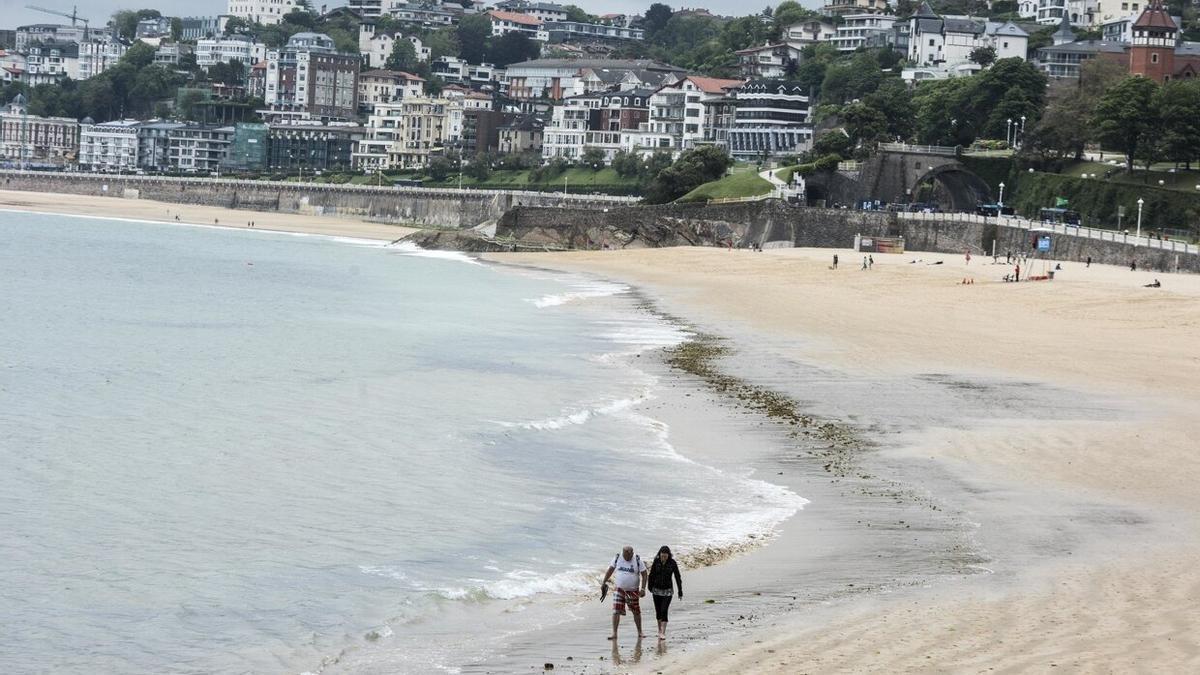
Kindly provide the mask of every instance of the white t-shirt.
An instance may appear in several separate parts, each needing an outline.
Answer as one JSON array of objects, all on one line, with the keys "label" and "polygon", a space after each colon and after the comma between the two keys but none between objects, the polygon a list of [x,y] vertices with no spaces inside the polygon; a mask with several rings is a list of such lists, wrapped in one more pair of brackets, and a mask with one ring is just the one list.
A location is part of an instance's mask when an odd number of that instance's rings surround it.
[{"label": "white t-shirt", "polygon": [[640,587],[640,574],[648,569],[636,553],[630,560],[625,560],[624,555],[618,553],[612,565],[615,569],[614,578],[617,587],[628,591],[637,591]]}]

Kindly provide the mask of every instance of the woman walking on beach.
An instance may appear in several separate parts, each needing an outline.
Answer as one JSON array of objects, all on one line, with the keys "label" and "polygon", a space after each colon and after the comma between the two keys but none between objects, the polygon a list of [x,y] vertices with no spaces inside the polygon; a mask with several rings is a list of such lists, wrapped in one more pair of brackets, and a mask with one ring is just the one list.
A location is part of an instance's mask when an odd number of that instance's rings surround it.
[{"label": "woman walking on beach", "polygon": [[668,611],[673,595],[672,576],[681,599],[683,595],[681,578],[678,566],[669,547],[664,545],[660,549],[652,564],[649,576],[649,589],[653,597],[658,625],[658,640],[665,640],[665,633],[668,620]]}]

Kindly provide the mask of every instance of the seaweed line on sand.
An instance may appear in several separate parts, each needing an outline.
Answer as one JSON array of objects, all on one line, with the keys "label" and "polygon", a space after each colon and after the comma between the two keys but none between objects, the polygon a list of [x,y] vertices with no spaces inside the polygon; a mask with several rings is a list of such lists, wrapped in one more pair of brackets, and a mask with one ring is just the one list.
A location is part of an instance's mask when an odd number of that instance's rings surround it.
[{"label": "seaweed line on sand", "polygon": [[[693,338],[675,347],[665,349],[665,362],[671,367],[699,378],[713,391],[734,400],[739,405],[779,423],[790,427],[789,436],[794,439],[806,438],[811,442],[822,443],[827,446],[809,453],[825,460],[824,470],[840,478],[854,475],[857,468],[855,452],[866,447],[866,443],[848,427],[834,422],[821,420],[800,412],[798,402],[787,396],[722,372],[716,367],[715,362],[731,352],[721,338],[706,334],[695,334]],[[859,473],[860,478],[872,477]]]}]

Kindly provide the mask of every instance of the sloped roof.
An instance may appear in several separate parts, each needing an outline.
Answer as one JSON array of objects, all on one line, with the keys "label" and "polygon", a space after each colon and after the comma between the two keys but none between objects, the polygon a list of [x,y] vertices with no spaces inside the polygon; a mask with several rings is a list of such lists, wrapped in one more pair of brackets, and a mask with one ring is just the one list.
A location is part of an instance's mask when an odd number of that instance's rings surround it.
[{"label": "sloped roof", "polygon": [[691,81],[699,89],[707,93],[719,94],[723,93],[726,88],[735,87],[744,84],[745,80],[735,79],[725,79],[690,75],[682,79]]},{"label": "sloped roof", "polygon": [[1064,13],[1060,22],[1060,27],[1052,36],[1056,41],[1060,38],[1066,39],[1069,41],[1074,39],[1075,34],[1071,27],[1068,14]]},{"label": "sloped roof", "polygon": [[1161,0],[1152,0],[1134,24],[1134,28],[1154,28],[1171,30],[1173,31],[1178,29],[1175,23],[1161,3]]},{"label": "sloped roof", "polygon": [[936,19],[940,17],[932,9],[928,2],[922,2],[916,14],[912,15],[916,18]]},{"label": "sloped roof", "polygon": [[992,34],[996,35],[1016,37],[1029,37],[1029,34],[1011,21],[1008,21],[997,26],[994,22],[989,22],[989,26]]},{"label": "sloped roof", "polygon": [[535,26],[542,26],[542,21],[534,16],[519,13],[493,10],[488,13],[493,18],[514,23]]}]

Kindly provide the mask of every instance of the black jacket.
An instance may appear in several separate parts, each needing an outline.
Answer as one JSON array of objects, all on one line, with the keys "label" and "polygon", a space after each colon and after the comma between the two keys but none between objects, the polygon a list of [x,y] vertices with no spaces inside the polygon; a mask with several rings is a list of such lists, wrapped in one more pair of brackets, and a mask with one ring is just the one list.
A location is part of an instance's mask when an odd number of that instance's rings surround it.
[{"label": "black jacket", "polygon": [[648,586],[652,591],[656,589],[661,590],[671,590],[672,586],[671,579],[673,576],[680,595],[682,596],[682,583],[678,565],[673,557],[669,558],[665,564],[656,556],[649,572],[648,579]]}]

